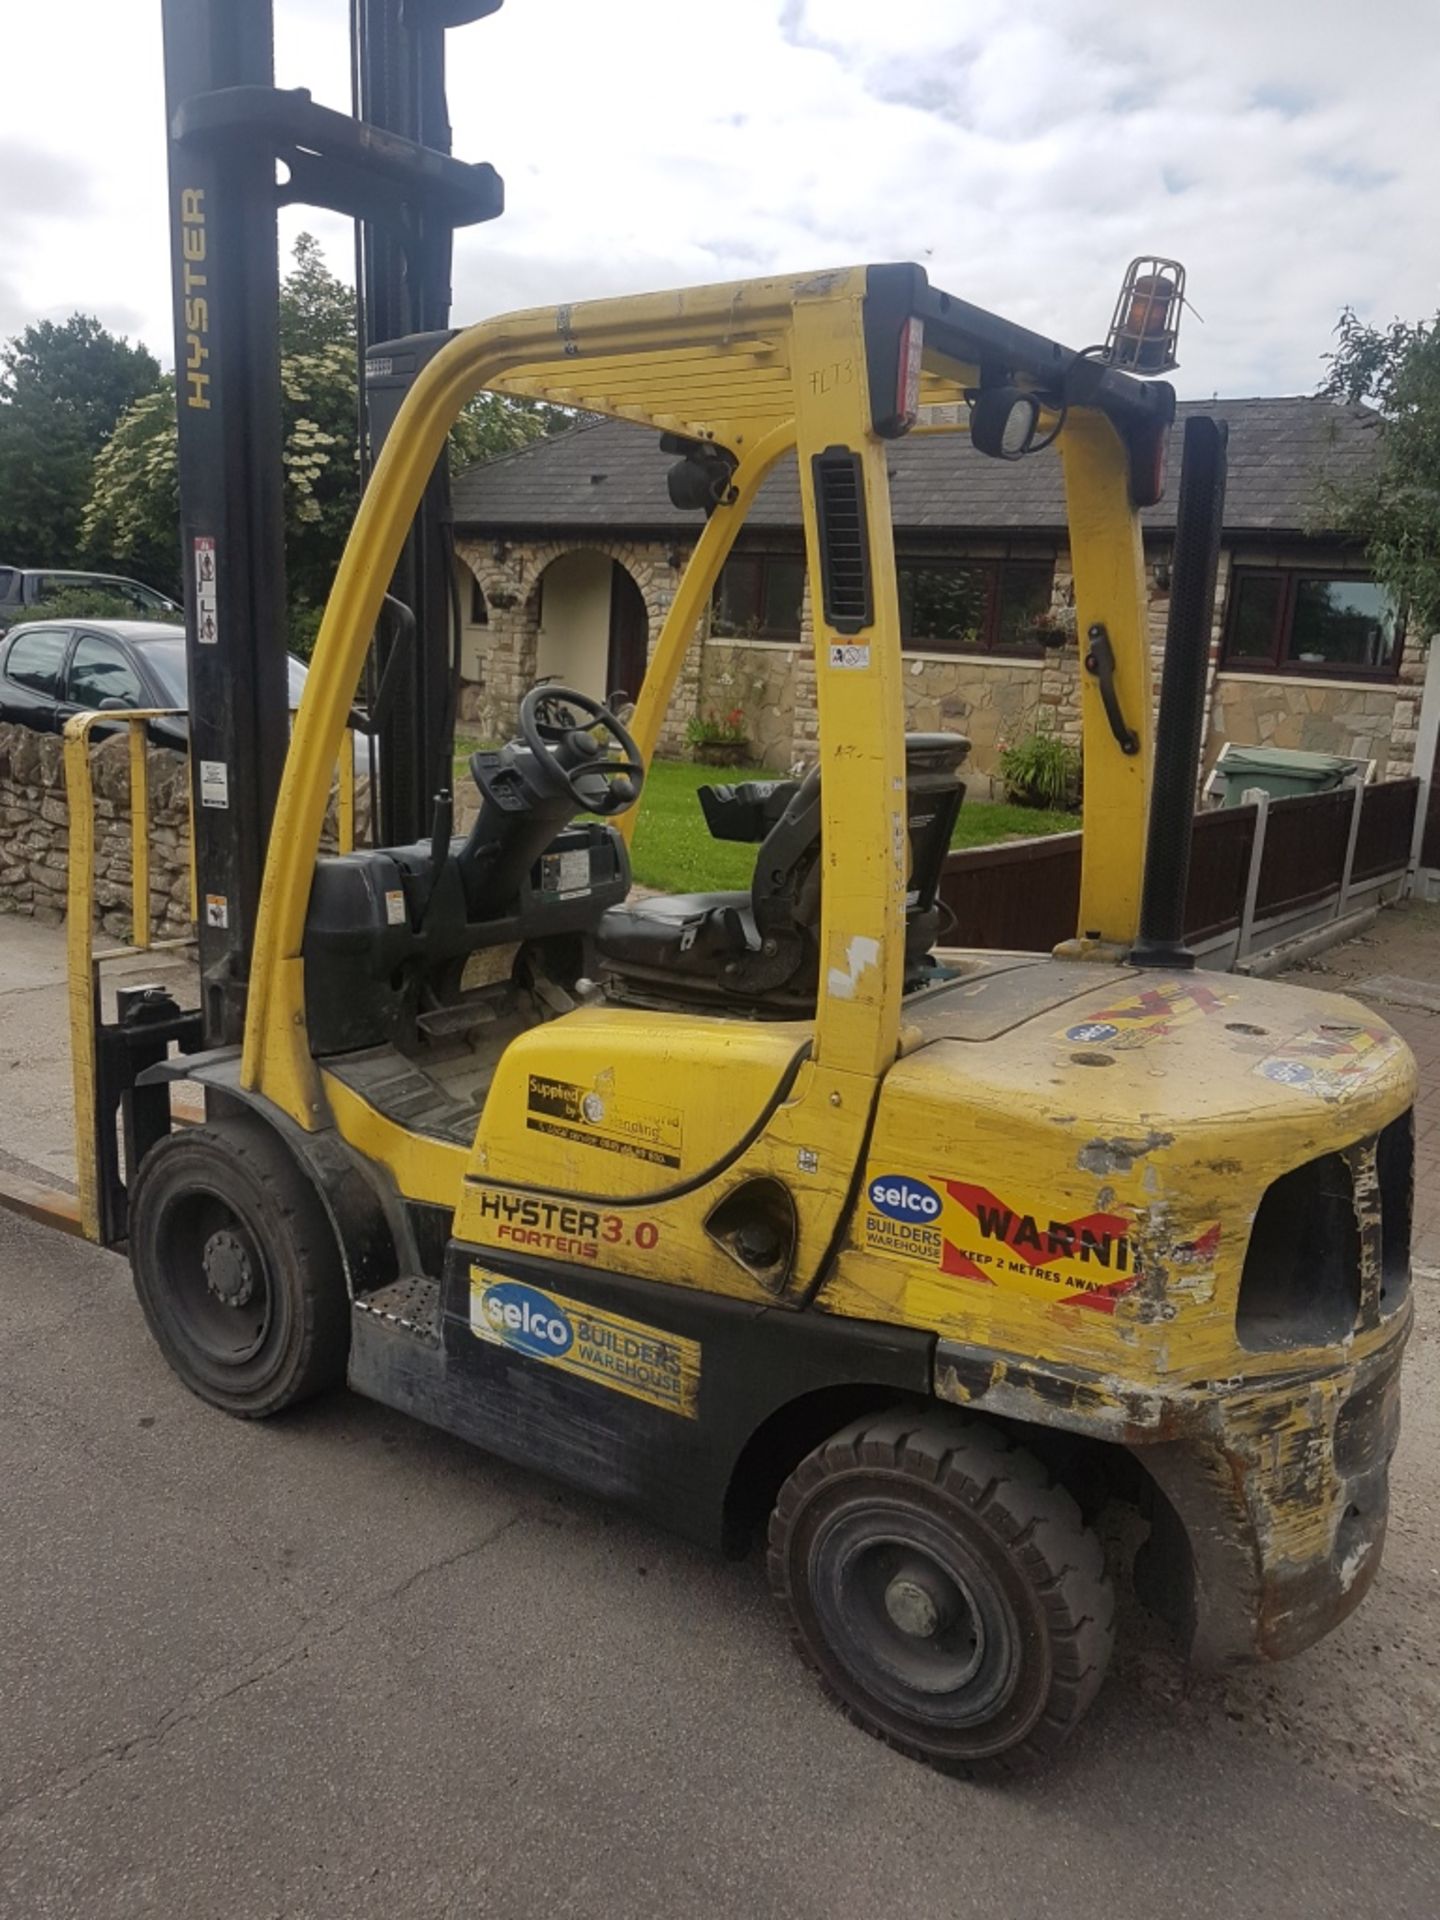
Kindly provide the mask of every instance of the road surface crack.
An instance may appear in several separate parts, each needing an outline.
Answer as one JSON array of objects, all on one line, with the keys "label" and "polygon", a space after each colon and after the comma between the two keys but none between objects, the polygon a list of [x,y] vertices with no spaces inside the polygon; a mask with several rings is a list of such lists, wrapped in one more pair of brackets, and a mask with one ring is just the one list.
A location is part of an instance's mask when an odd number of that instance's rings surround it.
[{"label": "road surface crack", "polygon": [[107,1744],[58,1772],[49,1779],[0,1802],[0,1821],[6,1820],[32,1802],[58,1792],[70,1794],[80,1791],[98,1775],[144,1750],[157,1748],[176,1730],[195,1723],[242,1694],[275,1677],[353,1627],[360,1615],[403,1598],[420,1582],[488,1550],[525,1517],[522,1512],[514,1512],[476,1541],[421,1565],[392,1586],[371,1594],[336,1618],[322,1620],[284,1646],[251,1662],[239,1675],[225,1682],[213,1675],[184,1700],[163,1711],[153,1727]]}]

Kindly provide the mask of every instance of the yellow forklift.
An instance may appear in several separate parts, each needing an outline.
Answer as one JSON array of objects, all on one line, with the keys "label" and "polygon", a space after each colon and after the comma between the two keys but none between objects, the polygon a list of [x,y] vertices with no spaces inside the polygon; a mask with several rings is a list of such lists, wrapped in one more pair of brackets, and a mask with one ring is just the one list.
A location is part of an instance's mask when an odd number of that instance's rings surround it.
[{"label": "yellow forklift", "polygon": [[[1158,322],[1079,354],[931,287],[919,267],[871,266],[540,309],[371,349],[371,382],[400,396],[334,583],[284,770],[250,951],[241,1043],[171,1053],[163,995],[130,1023],[159,1038],[103,1097],[80,1075],[82,1175],[96,1195],[96,1139],[123,1114],[129,1151],[110,1202],[153,1336],[189,1388],[233,1415],[265,1417],[338,1383],[733,1552],[767,1531],[770,1582],[800,1653],[855,1721],[944,1769],[1017,1768],[1051,1754],[1085,1713],[1112,1651],[1114,1592],[1094,1517],[1110,1499],[1134,1502],[1149,1524],[1135,1579],[1204,1663],[1283,1657],[1311,1644],[1359,1603],[1380,1564],[1406,1333],[1414,1065],[1384,1022],[1346,998],[1194,970],[1180,933],[1224,474],[1224,433],[1202,420],[1186,436],[1164,698],[1155,724],[1138,511],[1160,497],[1174,408]],[[482,388],[634,421],[663,435],[673,501],[707,511],[632,716],[547,684],[522,699],[515,739],[470,761],[481,808],[463,835],[442,792],[428,838],[336,854],[320,850],[334,764],[405,534],[459,409]],[[1084,861],[1077,937],[1054,956],[950,950],[938,879],[962,793],[963,739],[906,733],[887,451],[906,432],[960,432],[1004,460],[1055,442],[1063,466],[1083,663]],[[787,458],[797,462],[813,613],[819,755],[803,778],[701,790],[711,833],[758,847],[748,891],[631,899],[627,842],[686,651],[764,478]],[[161,1105],[180,1078],[206,1089],[207,1123],[171,1130]],[[77,1047],[93,1060],[90,982],[77,982]]]}]

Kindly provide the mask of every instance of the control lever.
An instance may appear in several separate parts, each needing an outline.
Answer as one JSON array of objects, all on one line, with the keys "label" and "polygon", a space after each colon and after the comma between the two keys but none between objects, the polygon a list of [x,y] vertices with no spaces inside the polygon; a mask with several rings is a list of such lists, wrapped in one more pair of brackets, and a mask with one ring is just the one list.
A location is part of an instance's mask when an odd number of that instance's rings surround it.
[{"label": "control lever", "polygon": [[435,795],[432,822],[430,850],[432,869],[437,876],[441,866],[449,854],[454,825],[453,795],[449,788],[441,790]]},{"label": "control lever", "polygon": [[437,893],[444,867],[451,857],[451,846],[454,824],[453,793],[446,787],[437,792],[434,799],[430,843],[430,880],[428,890],[417,917],[417,931],[421,931]]},{"label": "control lever", "polygon": [[1115,658],[1112,644],[1104,624],[1096,623],[1088,629],[1089,647],[1084,660],[1086,670],[1098,678],[1101,697],[1113,736],[1124,754],[1132,756],[1138,753],[1140,748],[1139,736],[1126,724],[1115,685]]}]

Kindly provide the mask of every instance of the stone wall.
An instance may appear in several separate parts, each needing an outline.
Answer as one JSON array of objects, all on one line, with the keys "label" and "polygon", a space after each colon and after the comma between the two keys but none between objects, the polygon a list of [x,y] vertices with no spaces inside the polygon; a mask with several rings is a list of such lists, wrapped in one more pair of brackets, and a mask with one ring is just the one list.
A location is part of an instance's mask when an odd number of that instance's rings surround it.
[{"label": "stone wall", "polygon": [[[1225,742],[1308,747],[1375,758],[1380,777],[1400,777],[1412,771],[1426,647],[1407,639],[1398,683],[1372,683],[1222,673],[1218,666],[1232,553],[1221,552],[1204,727],[1204,766],[1210,767]],[[482,584],[490,611],[482,677],[467,684],[461,705],[466,724],[492,738],[510,733],[519,699],[535,679],[540,575],[556,556],[585,547],[620,561],[634,576],[645,600],[653,649],[689,551],[688,536],[673,540],[460,541],[458,552]],[[903,664],[907,728],[960,730],[970,737],[972,785],[996,773],[1000,750],[1041,723],[1080,743],[1079,645],[1075,639],[1037,659],[906,653]],[[809,589],[795,645],[708,636],[708,614],[691,649],[660,741],[663,753],[683,753],[685,725],[697,711],[743,710],[757,761],[783,769],[813,757],[818,731]],[[1147,549],[1148,625],[1157,697],[1169,609],[1169,543],[1152,541]],[[1244,549],[1244,565],[1323,567],[1347,561],[1317,547]],[[1056,559],[1053,605],[1063,612],[1074,608],[1069,553],[1062,547]]]},{"label": "stone wall", "polygon": [[[572,538],[547,541],[493,539],[457,541],[457,554],[481,585],[488,612],[488,639],[479,651],[480,676],[464,684],[460,709],[463,722],[484,738],[511,738],[520,699],[537,678],[541,578],[552,559],[580,550],[597,552],[621,563],[637,584],[646,605],[651,651],[668,613],[688,550],[688,542]],[[701,667],[698,647],[691,648],[661,737],[662,751],[673,754],[683,750],[685,726],[698,707]]]},{"label": "stone wall", "polygon": [[[58,924],[65,918],[69,869],[69,818],[61,739],[0,722],[0,911],[29,915],[46,924]],[[155,938],[182,938],[191,931],[188,779],[186,755],[152,746],[148,752],[152,933]],[[131,817],[128,737],[122,734],[92,746],[91,755],[97,844],[95,894],[97,926],[113,939],[128,942],[132,933]],[[369,838],[369,781],[363,776],[356,781],[356,841],[363,846]],[[321,848],[332,851],[336,843],[336,800],[333,792]]]},{"label": "stone wall", "polygon": [[785,772],[795,759],[797,647],[791,644],[712,638],[704,645],[699,702],[701,712],[723,716],[738,706],[745,714],[755,761],[760,765]]},{"label": "stone wall", "polygon": [[[60,738],[0,723],[0,911],[28,914],[47,924],[58,924],[65,916],[68,875],[68,811]],[[152,929],[157,937],[181,937],[190,929],[189,837],[185,755],[152,747],[149,758]],[[92,748],[97,843],[96,922],[114,939],[129,939],[132,927],[128,740],[120,735]]]}]

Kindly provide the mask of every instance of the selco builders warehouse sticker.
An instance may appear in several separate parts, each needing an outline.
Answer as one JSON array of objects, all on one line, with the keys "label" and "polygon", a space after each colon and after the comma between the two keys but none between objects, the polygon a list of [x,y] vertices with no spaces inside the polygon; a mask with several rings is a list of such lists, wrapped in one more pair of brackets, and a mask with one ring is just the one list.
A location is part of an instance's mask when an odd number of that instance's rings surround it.
[{"label": "selco builders warehouse sticker", "polygon": [[701,1344],[471,1265],[470,1320],[474,1336],[687,1418],[697,1418]]}]

